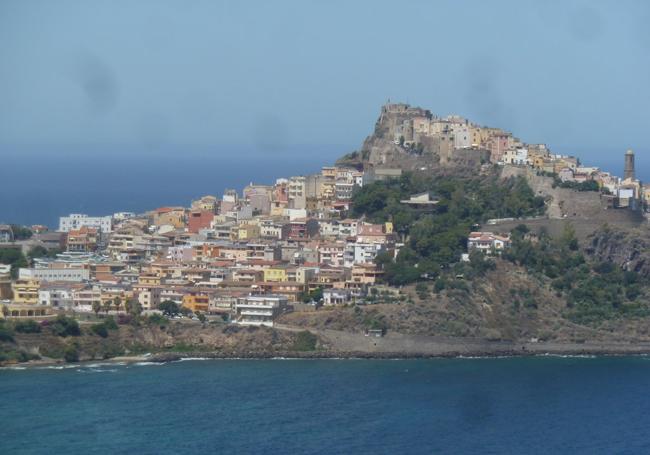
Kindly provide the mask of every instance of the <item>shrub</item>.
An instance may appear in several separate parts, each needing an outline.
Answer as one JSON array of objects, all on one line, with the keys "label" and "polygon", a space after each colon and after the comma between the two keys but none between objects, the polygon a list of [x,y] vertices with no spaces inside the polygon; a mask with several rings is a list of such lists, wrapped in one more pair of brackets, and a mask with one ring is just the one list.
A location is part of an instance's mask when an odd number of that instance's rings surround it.
[{"label": "shrub", "polygon": [[53,322],[50,326],[54,334],[62,337],[73,336],[79,336],[81,332],[77,321],[73,318],[64,316],[65,315],[59,315]]},{"label": "shrub", "polygon": [[305,330],[300,332],[297,334],[293,344],[293,350],[300,351],[315,351],[318,339],[317,336],[309,331]]},{"label": "shrub", "polygon": [[66,362],[70,363],[79,361],[79,356],[78,347],[74,345],[70,345],[65,348],[64,354],[64,358]]},{"label": "shrub", "polygon": [[118,326],[113,316],[107,316],[104,321],[103,323],[108,330],[117,330]]},{"label": "shrub", "polygon": [[165,326],[168,322],[166,318],[159,314],[155,313],[148,316],[146,320],[148,324],[153,325],[159,325],[161,328]]},{"label": "shrub", "polygon": [[105,324],[103,323],[96,323],[98,324],[93,324],[91,327],[92,332],[99,336],[105,339],[108,335],[108,330]]},{"label": "shrub", "polygon": [[4,326],[0,326],[0,341],[9,342],[14,342],[14,339],[13,334],[10,328],[6,327],[3,325]]},{"label": "shrub", "polygon": [[14,324],[14,331],[21,333],[37,333],[41,332],[41,327],[36,321],[29,319],[31,320],[17,321]]}]

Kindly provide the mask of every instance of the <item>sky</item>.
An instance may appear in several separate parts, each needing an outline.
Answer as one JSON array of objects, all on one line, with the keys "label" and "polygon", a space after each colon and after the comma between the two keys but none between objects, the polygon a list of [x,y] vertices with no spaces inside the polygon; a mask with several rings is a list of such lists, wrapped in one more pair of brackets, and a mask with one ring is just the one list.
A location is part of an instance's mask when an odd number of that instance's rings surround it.
[{"label": "sky", "polygon": [[302,146],[330,146],[343,153],[357,148],[372,129],[382,104],[391,99],[425,107],[440,115],[461,114],[478,123],[505,128],[526,142],[542,142],[563,153],[590,154],[597,161],[635,148],[639,162],[650,149],[648,122],[650,118],[650,3],[639,1],[315,1],[82,0],[74,1],[0,0],[0,145],[52,153],[68,146],[103,154],[107,144],[118,144],[135,153],[152,153],[172,147],[238,147],[256,150],[288,150],[299,154]]}]

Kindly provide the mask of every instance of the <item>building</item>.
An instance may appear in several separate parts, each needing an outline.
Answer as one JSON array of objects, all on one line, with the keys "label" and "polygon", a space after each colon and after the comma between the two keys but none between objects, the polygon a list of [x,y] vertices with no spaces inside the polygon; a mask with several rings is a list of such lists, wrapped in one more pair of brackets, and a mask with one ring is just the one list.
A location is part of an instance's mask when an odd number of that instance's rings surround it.
[{"label": "building", "polygon": [[38,280],[42,282],[79,282],[88,281],[90,278],[90,270],[86,268],[49,267],[47,268],[19,268],[19,279],[29,280],[30,279]]},{"label": "building", "polygon": [[323,290],[323,303],[325,306],[340,305],[348,304],[351,300],[351,292],[346,289],[336,289],[332,288]]},{"label": "building", "polygon": [[503,236],[489,232],[472,232],[469,234],[467,247],[468,251],[476,250],[488,254],[498,254],[502,251],[510,246],[510,236]]},{"label": "building", "polygon": [[285,297],[276,295],[251,295],[249,296],[237,298],[235,305],[235,323],[245,325],[267,326],[272,327],[275,319],[287,309],[287,300]]},{"label": "building", "polygon": [[635,158],[633,150],[628,150],[625,154],[625,162],[624,175],[623,179],[626,180],[628,179],[633,180],[635,179]]},{"label": "building", "polygon": [[194,210],[190,212],[188,219],[188,231],[191,233],[198,233],[199,230],[209,228],[214,218],[214,212],[202,210]]},{"label": "building", "polygon": [[82,226],[81,228],[68,231],[68,235],[66,245],[68,251],[75,252],[91,252],[96,250],[99,242],[99,233],[97,229],[92,227]]},{"label": "building", "polygon": [[0,243],[12,242],[14,240],[13,231],[10,225],[2,224],[0,226]]},{"label": "building", "polygon": [[39,298],[38,294],[40,285],[39,281],[35,279],[18,279],[12,284],[13,300],[15,303],[26,304],[38,304]]},{"label": "building", "polygon": [[13,295],[12,292],[11,266],[11,265],[0,264],[0,300],[11,299]]},{"label": "building", "polygon": [[66,217],[60,217],[59,222],[59,232],[68,232],[72,230],[77,230],[83,227],[93,228],[103,233],[109,233],[112,229],[112,216],[96,217],[91,217],[85,214],[71,214]]},{"label": "building", "polygon": [[189,292],[191,293],[184,294],[182,300],[182,306],[187,308],[196,314],[197,312],[208,313],[209,311],[209,307],[210,299],[208,295],[204,293],[198,292]]}]

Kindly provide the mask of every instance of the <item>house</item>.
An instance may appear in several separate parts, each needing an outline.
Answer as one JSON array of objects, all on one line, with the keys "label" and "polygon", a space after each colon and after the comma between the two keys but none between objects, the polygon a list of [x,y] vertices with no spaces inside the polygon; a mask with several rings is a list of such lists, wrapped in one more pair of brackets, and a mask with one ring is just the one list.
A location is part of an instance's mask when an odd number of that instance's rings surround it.
[{"label": "house", "polygon": [[12,284],[13,300],[15,303],[28,304],[38,304],[39,300],[39,293],[40,283],[37,279],[31,278],[26,279],[18,279]]},{"label": "house", "polygon": [[59,222],[59,232],[68,232],[72,230],[78,230],[83,227],[92,228],[103,233],[109,233],[112,229],[112,216],[96,217],[91,217],[85,214],[71,214],[66,217],[60,217]]},{"label": "house", "polygon": [[0,226],[0,243],[12,242],[14,240],[13,231],[10,225],[3,224],[1,225]]},{"label": "house", "polygon": [[348,304],[351,300],[351,292],[346,289],[333,289],[323,289],[323,302],[325,306],[340,305]]},{"label": "house", "polygon": [[201,292],[189,292],[183,296],[182,302],[182,306],[188,308],[194,313],[199,312],[205,313],[209,312],[209,295]]},{"label": "house", "polygon": [[276,295],[251,295],[249,296],[237,298],[235,305],[235,323],[245,325],[267,326],[272,327],[275,319],[287,309],[287,300],[285,297]]},{"label": "house", "polygon": [[151,223],[155,226],[161,226],[170,225],[177,229],[181,229],[185,227],[185,208],[181,207],[162,207],[153,211],[151,215]]},{"label": "house", "polygon": [[91,252],[96,250],[99,242],[99,234],[97,229],[92,227],[82,226],[81,228],[68,231],[67,244],[67,250],[73,252]]},{"label": "house", "polygon": [[475,250],[483,252],[489,255],[494,253],[498,254],[502,251],[510,246],[510,236],[504,236],[492,233],[493,232],[472,232],[469,234],[467,246],[469,252]]},{"label": "house", "polygon": [[188,231],[191,233],[198,233],[202,229],[208,228],[210,227],[214,217],[214,212],[203,210],[193,210],[189,213],[188,220]]},{"label": "house", "polygon": [[411,195],[409,199],[405,200],[401,200],[400,203],[404,204],[412,208],[423,210],[430,209],[434,208],[440,201],[432,199],[429,192],[419,193],[420,194]]}]

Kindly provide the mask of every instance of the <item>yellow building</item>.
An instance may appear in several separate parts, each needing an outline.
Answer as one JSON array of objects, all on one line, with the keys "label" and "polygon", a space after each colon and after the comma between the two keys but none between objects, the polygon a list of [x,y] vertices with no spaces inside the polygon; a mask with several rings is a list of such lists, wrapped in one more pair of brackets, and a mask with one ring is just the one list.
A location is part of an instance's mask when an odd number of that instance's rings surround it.
[{"label": "yellow building", "polygon": [[14,297],[13,299],[15,303],[28,304],[38,304],[38,294],[40,286],[40,282],[35,279],[18,279],[12,284],[12,288]]},{"label": "yellow building", "polygon": [[218,201],[216,197],[211,195],[206,195],[197,200],[193,201],[191,205],[192,210],[207,211],[213,213],[217,212],[218,205]]},{"label": "yellow building", "polygon": [[181,207],[162,207],[154,211],[152,215],[152,223],[156,226],[170,225],[178,229],[185,227],[186,222],[185,209]]},{"label": "yellow building", "polygon": [[233,228],[233,231],[231,232],[232,240],[236,241],[240,241],[259,238],[260,236],[260,226],[253,224],[243,224]]},{"label": "yellow building", "polygon": [[183,297],[182,306],[183,306],[189,309],[193,312],[208,312],[209,308],[209,296],[205,294],[192,293],[190,294],[185,294]]},{"label": "yellow building", "polygon": [[143,274],[139,275],[138,279],[138,283],[139,285],[150,286],[159,286],[162,284],[162,280],[160,275],[151,273],[149,274]]},{"label": "yellow building", "polygon": [[283,282],[288,281],[287,272],[286,268],[267,268],[263,270],[263,276],[264,282]]}]

